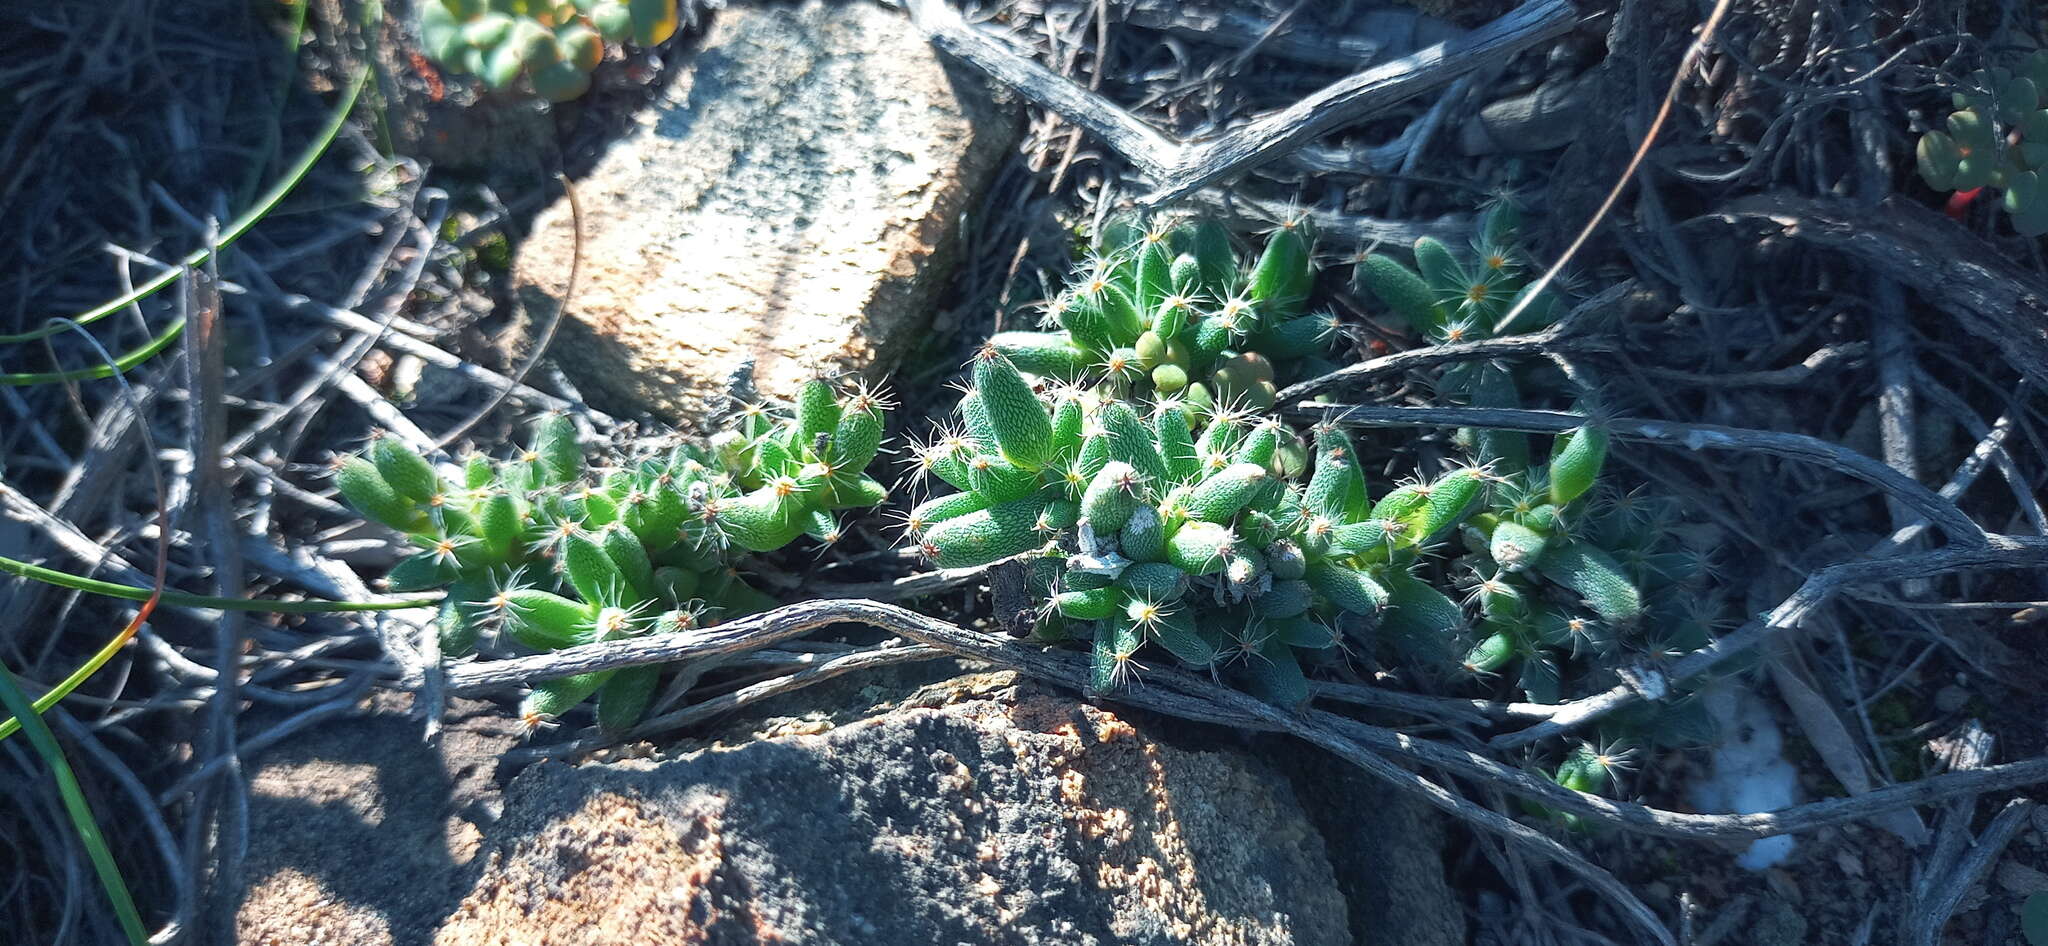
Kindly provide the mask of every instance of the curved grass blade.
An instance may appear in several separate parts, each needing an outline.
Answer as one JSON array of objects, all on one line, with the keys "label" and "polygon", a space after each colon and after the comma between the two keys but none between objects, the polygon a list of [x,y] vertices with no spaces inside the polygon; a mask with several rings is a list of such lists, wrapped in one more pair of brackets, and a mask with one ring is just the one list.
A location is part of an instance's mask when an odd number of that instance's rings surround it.
[{"label": "curved grass blade", "polygon": [[[332,613],[397,610],[438,605],[440,596],[362,601],[339,601],[323,599],[309,599],[289,601],[214,597],[166,590],[161,595],[162,602],[178,606],[271,613]],[[0,556],[0,571],[73,590],[136,601],[148,601],[152,594],[151,589],[84,577]]]},{"label": "curved grass blade", "polygon": [[29,701],[4,663],[0,661],[0,704],[18,718],[27,719],[26,729],[33,748],[51,769],[68,814],[131,946],[145,946],[148,937],[124,880],[72,769],[50,729],[31,708]]},{"label": "curved grass blade", "polygon": [[[108,662],[131,639],[159,601],[182,606],[274,613],[326,613],[392,610],[431,606],[440,602],[438,597],[353,602],[316,599],[295,601],[225,598],[157,590],[81,577],[0,556],[0,571],[73,590],[145,602],[125,629],[66,678],[34,702],[33,711],[40,714],[63,699]],[[0,740],[4,740],[22,727],[17,717],[0,721]]]},{"label": "curved grass blade", "polygon": [[[169,324],[163,332],[149,342],[107,363],[88,368],[56,372],[28,373],[0,373],[0,386],[22,386],[83,380],[105,379],[119,373],[123,373],[161,352],[173,342],[183,330],[186,320],[181,317]],[[66,326],[76,325],[71,320],[64,320]]]}]

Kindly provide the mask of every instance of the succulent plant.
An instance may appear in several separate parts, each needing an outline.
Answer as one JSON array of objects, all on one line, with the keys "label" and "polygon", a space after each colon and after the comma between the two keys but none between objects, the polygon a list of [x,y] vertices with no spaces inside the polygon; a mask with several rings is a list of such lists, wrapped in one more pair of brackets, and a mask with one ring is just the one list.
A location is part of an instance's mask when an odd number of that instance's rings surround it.
[{"label": "succulent plant", "polygon": [[[1712,617],[1687,588],[1702,563],[1670,538],[1676,515],[1665,505],[1600,484],[1609,439],[1596,423],[1551,439],[1546,451],[1521,432],[1465,431],[1459,440],[1472,457],[1433,474],[1370,484],[1357,446],[1339,425],[1320,425],[1303,437],[1246,404],[1198,404],[1190,389],[1095,362],[1101,347],[1074,342],[1095,323],[1071,304],[1091,293],[1116,301],[1124,278],[1096,264],[1053,307],[1067,331],[993,339],[973,360],[956,428],[943,431],[915,454],[918,471],[959,490],[930,498],[906,514],[906,532],[941,567],[980,566],[1015,556],[1028,563],[1042,641],[1088,640],[1097,692],[1113,692],[1148,666],[1170,663],[1211,673],[1280,705],[1305,701],[1311,678],[1367,658],[1413,682],[1497,693],[1511,687],[1532,702],[1555,703],[1607,688],[1630,662],[1684,654],[1708,641]],[[1545,290],[1507,325],[1500,321],[1527,290],[1512,204],[1488,207],[1469,259],[1429,239],[1416,244],[1417,270],[1374,253],[1363,260],[1358,279],[1430,343],[1443,344],[1536,329],[1561,313],[1559,290]],[[1560,783],[1584,791],[1607,791],[1637,746],[1691,743],[1710,730],[1694,699],[1683,698],[1612,716],[1595,742],[1571,749],[1549,769]],[[1492,362],[1445,371],[1439,393],[1452,400],[1488,406],[1519,407],[1527,380]],[[1138,238],[1139,246],[1200,247],[1202,226]],[[1125,337],[1160,320],[1125,316]],[[1176,254],[1167,270],[1191,268]]]},{"label": "succulent plant", "polygon": [[1953,109],[1940,128],[1923,132],[1916,146],[1917,167],[1923,179],[1934,189],[1968,193],[1987,186],[2004,190],[2003,204],[2016,230],[2027,237],[2048,233],[2048,193],[2044,193],[2042,175],[2048,174],[2048,50],[2035,50],[2018,62],[2016,69],[1996,67],[1972,74],[1969,90],[1953,93]]},{"label": "succulent plant", "polygon": [[[1039,394],[1006,356],[990,344],[974,360],[972,389],[961,400],[962,429],[943,435],[918,453],[919,469],[962,490],[928,500],[907,514],[906,529],[929,558],[942,567],[975,566],[1038,550],[1052,559],[1037,574],[1046,635],[1093,637],[1096,688],[1111,690],[1136,670],[1139,651],[1150,644],[1194,667],[1225,664],[1241,653],[1252,685],[1280,700],[1298,699],[1301,677],[1288,641],[1321,648],[1335,644],[1335,634],[1302,618],[1306,600],[1298,555],[1274,565],[1264,549],[1282,538],[1290,494],[1281,443],[1293,437],[1277,421],[1253,422],[1243,412],[1214,410],[1198,428],[1187,405],[1168,397],[1143,410],[1105,387],[1086,391],[1062,384]],[[1290,634],[1285,638],[1264,633],[1269,624]]]},{"label": "succulent plant", "polygon": [[[376,439],[362,455],[342,459],[334,477],[344,499],[362,515],[404,533],[419,550],[396,564],[387,578],[393,591],[448,590],[436,625],[444,655],[472,653],[486,630],[530,650],[546,651],[592,641],[684,630],[767,609],[775,602],[749,585],[733,566],[744,553],[772,551],[806,535],[828,544],[839,537],[839,512],[878,505],[887,489],[863,472],[880,448],[887,404],[864,388],[843,397],[822,381],[805,384],[791,413],[750,406],[706,445],[687,443],[604,472],[588,467],[573,424],[559,413],[542,418],[528,448],[502,463],[474,456],[463,465],[460,484],[444,477],[428,461],[391,437]],[[630,726],[645,711],[661,671],[658,664],[558,679],[537,686],[521,708],[528,720],[551,719],[596,694],[599,722],[610,730]]]},{"label": "succulent plant", "polygon": [[[1533,462],[1529,435],[1510,431],[1463,429],[1457,439],[1483,467],[1489,488],[1458,522],[1454,540],[1433,550],[1438,573],[1462,592],[1474,620],[1455,636],[1395,634],[1391,639],[1405,660],[1481,680],[1506,677],[1530,702],[1553,703],[1611,684],[1615,670],[1636,659],[1684,654],[1708,641],[1713,618],[1690,587],[1702,563],[1670,539],[1677,517],[1670,505],[1597,485],[1609,439],[1595,424],[1555,438],[1544,463]],[[1414,244],[1415,269],[1378,252],[1363,258],[1356,281],[1432,345],[1529,332],[1553,322],[1564,311],[1561,290],[1546,289],[1507,325],[1500,322],[1527,290],[1524,257],[1517,244],[1518,211],[1502,199],[1485,209],[1471,255],[1463,257],[1428,237]],[[1570,751],[1553,771],[1559,783],[1584,791],[1601,791],[1637,746],[1689,744],[1710,729],[1694,700],[1685,697],[1610,719],[1598,740]],[[1444,370],[1438,393],[1447,400],[1485,407],[1520,408],[1531,381],[1505,364],[1473,360]],[[1424,646],[1433,642],[1455,647],[1449,652]]]},{"label": "succulent plant", "polygon": [[[1366,254],[1355,271],[1355,282],[1402,319],[1423,342],[1442,345],[1524,333],[1545,327],[1562,315],[1562,290],[1548,286],[1524,306],[1510,325],[1500,323],[1529,289],[1530,264],[1517,239],[1521,215],[1513,202],[1502,197],[1487,206],[1469,256],[1462,257],[1434,238],[1422,237],[1413,244],[1414,269],[1380,252]],[[1510,367],[1492,360],[1454,363],[1443,371],[1438,391],[1449,401],[1484,407],[1513,408],[1522,406],[1522,383]],[[1517,470],[1528,463],[1527,436],[1511,431],[1461,430],[1458,440],[1482,462],[1500,461]]]},{"label": "succulent plant", "polygon": [[[1275,702],[1294,703],[1307,696],[1301,658],[1347,644],[1388,647],[1401,664],[1435,673],[1487,677],[1516,670],[1530,698],[1553,703],[1564,695],[1560,654],[1610,655],[1647,610],[1642,588],[1685,563],[1663,552],[1651,520],[1624,523],[1616,511],[1579,519],[1604,459],[1606,439],[1593,427],[1559,438],[1546,467],[1503,474],[1483,465],[1460,466],[1432,479],[1399,484],[1372,499],[1356,447],[1335,425],[1315,429],[1312,472],[1288,462],[1283,446],[1296,438],[1282,423],[1236,411],[1214,411],[1198,423],[1184,403],[1164,398],[1143,409],[1109,391],[1050,384],[1041,392],[993,345],[978,353],[960,410],[963,423],[917,452],[919,469],[961,490],[920,503],[906,517],[907,532],[939,567],[969,567],[1035,552],[1052,561],[1037,569],[1045,635],[1093,639],[1098,689],[1111,690],[1133,671],[1148,645],[1186,666],[1216,669]],[[1471,577],[1464,605],[1439,588],[1448,577]],[[1445,563],[1462,536],[1466,550]]]},{"label": "succulent plant", "polygon": [[1305,308],[1316,275],[1311,257],[1313,234],[1305,219],[1287,222],[1272,231],[1260,256],[1248,266],[1239,257],[1226,228],[1211,219],[1145,228],[1133,219],[1116,219],[1103,228],[1071,285],[1048,304],[1047,331],[1006,331],[991,338],[992,346],[1027,373],[1064,381],[1100,384],[1128,397],[1177,397],[1198,413],[1217,405],[1271,408],[1278,387],[1296,375],[1334,367],[1322,361],[1337,326],[1333,315]]},{"label": "succulent plant", "polygon": [[580,97],[589,87],[590,73],[604,59],[605,43],[634,42],[645,47],[659,44],[675,33],[679,20],[676,0],[421,0],[420,35],[425,54],[451,73],[476,75],[493,89],[506,89],[526,77],[535,93],[559,103]]}]

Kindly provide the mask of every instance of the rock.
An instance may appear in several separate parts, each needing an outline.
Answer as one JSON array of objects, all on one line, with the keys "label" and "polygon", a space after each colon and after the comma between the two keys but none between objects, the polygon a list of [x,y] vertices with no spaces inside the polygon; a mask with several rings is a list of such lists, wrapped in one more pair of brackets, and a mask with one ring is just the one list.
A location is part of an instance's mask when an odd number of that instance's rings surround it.
[{"label": "rock", "polygon": [[[821,371],[860,371],[872,378],[886,373],[924,330],[949,267],[960,221],[1017,137],[1017,112],[995,104],[979,81],[948,69],[904,16],[873,3],[737,5],[721,12],[664,94],[576,186],[584,217],[582,265],[570,310],[551,352],[594,402],[629,413],[640,409],[688,426],[719,407],[730,376],[751,359],[761,393],[782,397]],[[571,214],[565,200],[539,214],[515,264],[533,323],[556,308],[573,256]]]},{"label": "rock", "polygon": [[235,912],[236,942],[250,946],[392,946],[423,943],[468,887],[467,866],[479,849],[482,822],[488,822],[500,800],[494,774],[498,757],[519,740],[519,724],[488,704],[455,699],[437,747],[422,742],[422,723],[405,715],[409,697],[383,693],[370,701],[370,714],[322,723],[293,736],[250,762],[250,844],[243,871],[248,885]]},{"label": "rock", "polygon": [[1111,712],[998,675],[984,675],[952,705],[908,707],[815,734],[796,734],[654,762],[535,766],[513,781],[480,878],[434,939],[438,946],[687,942],[726,944],[1334,944],[1351,940],[1324,844],[1281,775],[1243,750],[1193,751],[1162,743]]},{"label": "rock", "polygon": [[1532,90],[1495,101],[1485,106],[1460,129],[1458,143],[1460,153],[1467,156],[1544,151],[1563,147],[1573,142],[1583,130],[1583,115],[1596,90],[1592,72],[1546,81]]},{"label": "rock", "polygon": [[1346,900],[1354,946],[1463,946],[1469,941],[1465,907],[1447,879],[1444,860],[1445,826],[1443,817],[1421,800],[1395,790],[1327,752],[1293,741],[1274,741],[1260,753],[1287,774],[1305,810],[1323,838],[1341,892]]}]

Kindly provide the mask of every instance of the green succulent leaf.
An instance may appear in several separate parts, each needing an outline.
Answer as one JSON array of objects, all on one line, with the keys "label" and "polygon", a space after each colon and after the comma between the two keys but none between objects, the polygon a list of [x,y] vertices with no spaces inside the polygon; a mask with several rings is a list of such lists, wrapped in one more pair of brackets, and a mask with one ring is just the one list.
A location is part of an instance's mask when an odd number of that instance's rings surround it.
[{"label": "green succulent leaf", "polygon": [[1560,507],[1566,506],[1589,490],[1597,479],[1605,460],[1609,436],[1601,429],[1589,426],[1561,435],[1553,448],[1549,469],[1551,502]]},{"label": "green succulent leaf", "polygon": [[598,671],[549,680],[537,685],[521,703],[520,712],[522,718],[538,720],[553,719],[569,711],[598,691],[617,671]]},{"label": "green succulent leaf", "polygon": [[986,408],[992,433],[1005,458],[1020,467],[1030,470],[1042,468],[1050,458],[1053,444],[1052,422],[1044,406],[1010,360],[993,346],[985,346],[974,360],[973,373],[975,389],[980,401]]},{"label": "green succulent leaf", "polygon": [[651,702],[659,683],[661,665],[656,664],[623,668],[614,672],[610,678],[602,683],[596,692],[598,703],[597,716],[600,727],[608,733],[624,732],[640,720]]},{"label": "green succulent leaf", "polygon": [[1094,354],[1075,343],[1070,332],[1005,331],[990,337],[989,345],[1023,372],[1071,382],[1085,375],[1096,358]]},{"label": "green succulent leaf", "polygon": [[429,527],[427,515],[419,505],[401,495],[370,460],[360,457],[349,457],[341,461],[334,478],[338,490],[347,504],[363,515],[401,532],[419,532]]},{"label": "green succulent leaf", "polygon": [[925,545],[941,568],[976,567],[1028,551],[1041,545],[1044,541],[1035,527],[1046,503],[1035,498],[1027,498],[998,504],[958,516],[933,525],[926,534]]},{"label": "green succulent leaf", "polygon": [[1619,624],[1632,623],[1642,616],[1643,610],[1641,595],[1624,568],[1603,550],[1582,542],[1572,541],[1552,541],[1535,567],[1544,577],[1578,593],[1590,608],[1604,620]]},{"label": "green succulent leaf", "polygon": [[504,630],[518,642],[534,650],[549,651],[591,641],[597,607],[536,589],[513,589],[502,593],[493,604],[501,616]]},{"label": "green succulent leaf", "polygon": [[1423,277],[1400,263],[1382,254],[1367,255],[1359,265],[1358,278],[1372,295],[1405,319],[1415,332],[1424,337],[1438,337],[1444,325],[1447,315],[1438,302],[1437,293]]},{"label": "green succulent leaf", "polygon": [[1281,707],[1292,708],[1306,702],[1310,692],[1306,678],[1291,648],[1283,641],[1276,638],[1270,638],[1257,648],[1257,659],[1245,661],[1243,673],[1247,688],[1261,700]]}]

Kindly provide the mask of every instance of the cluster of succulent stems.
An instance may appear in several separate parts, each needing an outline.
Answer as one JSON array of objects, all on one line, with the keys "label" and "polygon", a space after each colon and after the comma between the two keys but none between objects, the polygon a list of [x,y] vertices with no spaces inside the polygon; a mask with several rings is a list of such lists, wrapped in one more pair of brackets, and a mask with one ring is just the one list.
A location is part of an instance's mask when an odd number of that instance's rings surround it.
[{"label": "cluster of succulent stems", "polygon": [[[1273,229],[1259,253],[1241,259],[1230,236],[1213,221],[1154,228],[1115,222],[1088,251],[1071,285],[1051,301],[1048,331],[1000,333],[977,350],[953,422],[908,452],[923,498],[902,512],[905,540],[941,569],[1020,561],[1035,599],[1037,639],[1082,642],[1093,652],[1093,689],[1107,695],[1168,664],[1216,676],[1281,706],[1303,704],[1314,677],[1370,670],[1384,677],[1517,693],[1529,702],[1554,703],[1609,685],[1625,664],[1703,646],[1714,622],[1688,589],[1702,562],[1671,539],[1677,518],[1667,505],[1601,483],[1609,441],[1596,422],[1537,445],[1522,433],[1463,430],[1451,443],[1466,455],[1399,478],[1369,476],[1358,442],[1334,423],[1299,430],[1270,413],[1276,385],[1332,367],[1335,319],[1307,310],[1317,280],[1312,234],[1300,223]],[[484,633],[532,650],[698,626],[772,606],[734,570],[743,554],[838,538],[840,512],[881,504],[888,490],[863,471],[881,449],[884,405],[866,390],[843,394],[814,381],[784,413],[752,407],[716,437],[602,472],[587,470],[572,424],[559,414],[543,419],[530,449],[503,463],[471,459],[458,486],[390,439],[340,467],[341,492],[363,513],[405,533],[422,549],[391,572],[393,590],[448,588],[441,626],[444,653],[471,653]],[[1515,326],[1499,322],[1526,290],[1511,204],[1489,207],[1469,256],[1427,239],[1412,246],[1413,266],[1376,251],[1359,259],[1355,283],[1423,343],[1440,344],[1539,328],[1561,310],[1556,289],[1524,306]],[[1615,720],[1592,745],[1554,763],[1560,784],[1599,792],[1635,745],[1680,742],[1700,731],[1697,707],[1682,699]],[[601,725],[627,727],[648,707],[659,666],[551,680],[527,698],[528,716],[547,719],[596,694]],[[1513,407],[1551,383],[1530,368],[1478,361],[1445,372],[1439,394],[1462,403]]]},{"label": "cluster of succulent stems", "polygon": [[1925,183],[1938,190],[1958,192],[1958,198],[1975,195],[1980,188],[1991,187],[2003,191],[2002,203],[2017,232],[2028,237],[2048,233],[2048,190],[2042,177],[2048,174],[2048,50],[2034,50],[2015,64],[2017,68],[1995,67],[1972,74],[1967,88],[1953,93],[1953,110],[1939,127],[1923,132],[1916,145],[1917,167]]},{"label": "cluster of succulent stems", "polygon": [[604,60],[605,44],[631,41],[642,46],[654,46],[672,37],[678,26],[677,0],[421,0],[419,28],[422,47],[429,58],[448,73],[474,75],[492,89],[512,89],[523,77],[534,93],[555,103],[580,98],[589,88],[591,72]]},{"label": "cluster of succulent stems", "polygon": [[[393,591],[446,589],[436,628],[444,656],[467,656],[482,645],[544,652],[589,642],[679,631],[772,608],[776,601],[751,586],[734,566],[747,553],[774,551],[806,536],[823,543],[838,541],[844,512],[879,505],[888,489],[864,472],[881,447],[888,404],[865,388],[842,394],[822,381],[806,383],[789,413],[751,405],[707,444],[683,443],[612,469],[590,468],[573,422],[561,413],[542,417],[528,448],[503,461],[471,456],[454,478],[391,437],[376,439],[362,455],[343,459],[334,476],[344,498],[363,515],[404,533],[417,550],[394,566],[387,580]],[[573,676],[539,685],[521,708],[530,721],[550,719],[595,695],[600,723],[610,730],[630,726],[646,711],[662,668],[647,666]]]}]

